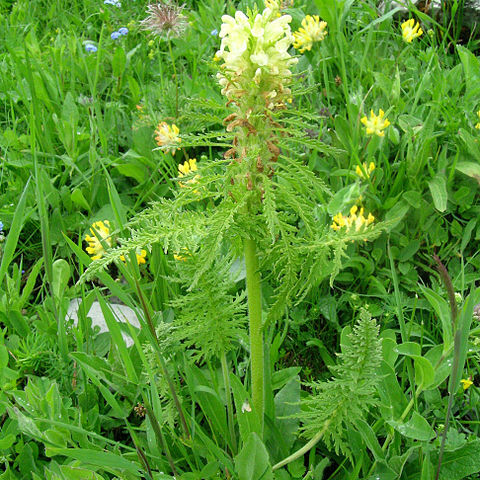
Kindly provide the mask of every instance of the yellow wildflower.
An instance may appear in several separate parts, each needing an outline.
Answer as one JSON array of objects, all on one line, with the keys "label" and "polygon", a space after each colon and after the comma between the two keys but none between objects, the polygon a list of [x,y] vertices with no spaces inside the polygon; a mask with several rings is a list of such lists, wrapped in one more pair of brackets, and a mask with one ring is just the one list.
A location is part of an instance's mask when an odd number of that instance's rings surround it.
[{"label": "yellow wildflower", "polygon": [[188,249],[184,247],[184,248],[181,249],[181,252],[176,252],[178,253],[173,255],[173,256],[175,260],[180,261],[187,261],[189,254]]},{"label": "yellow wildflower", "polygon": [[169,125],[165,122],[161,122],[157,127],[155,131],[156,136],[155,138],[157,145],[167,152],[172,151],[172,154],[175,154],[176,148],[176,144],[180,143],[181,139],[179,136],[179,129],[175,124]]},{"label": "yellow wildflower", "polygon": [[473,383],[470,378],[466,379],[459,380],[462,384],[464,390],[467,390]]},{"label": "yellow wildflower", "polygon": [[357,232],[361,229],[368,226],[374,222],[375,218],[370,212],[365,219],[364,212],[364,207],[360,208],[360,210],[357,215],[358,207],[355,205],[350,208],[350,215],[345,217],[342,213],[339,213],[333,217],[333,222],[331,228],[336,231],[337,231],[345,227],[347,232],[353,228]]},{"label": "yellow wildflower", "polygon": [[[146,250],[138,248],[136,250],[136,258],[138,265],[147,263],[145,259],[147,254]],[[125,256],[121,255],[120,258],[124,263],[125,261]]]},{"label": "yellow wildflower", "polygon": [[[186,160],[183,164],[178,165],[178,176],[181,178],[187,176],[191,176],[192,172],[198,172],[197,161],[194,157],[193,159]],[[191,178],[185,182],[179,182],[180,187],[185,187],[189,184],[197,183],[199,176],[200,175],[196,175]]]},{"label": "yellow wildflower", "polygon": [[301,54],[306,50],[310,51],[314,42],[323,41],[328,32],[326,31],[327,23],[324,21],[320,21],[319,16],[315,15],[314,16],[308,15],[302,20],[302,27],[298,31],[293,33],[295,39],[293,44],[294,48],[299,50]]},{"label": "yellow wildflower", "polygon": [[370,163],[367,168],[367,164],[365,162],[362,164],[363,168],[361,168],[358,164],[356,167],[355,171],[358,176],[362,179],[366,179],[370,178],[371,174],[375,170],[375,166],[374,162],[370,162]]},{"label": "yellow wildflower", "polygon": [[478,112],[477,110],[477,115],[479,119],[479,121],[475,126],[476,129],[480,129],[480,109]]},{"label": "yellow wildflower", "polygon": [[110,222],[107,220],[103,221],[98,221],[94,223],[90,229],[91,235],[86,235],[85,240],[90,244],[86,249],[87,253],[91,255],[92,260],[96,260],[101,258],[105,252],[104,246],[111,247],[112,245],[112,240],[110,236]]},{"label": "yellow wildflower", "polygon": [[380,108],[378,116],[374,114],[373,110],[371,110],[369,119],[365,116],[361,119],[361,123],[365,125],[366,129],[366,132],[368,135],[375,134],[381,137],[385,136],[383,130],[389,126],[390,122],[385,118],[384,120],[384,111]]},{"label": "yellow wildflower", "polygon": [[402,23],[401,27],[402,31],[403,40],[408,43],[411,43],[413,39],[419,37],[423,34],[423,30],[420,27],[420,25],[417,21],[416,25],[414,19],[409,19]]}]

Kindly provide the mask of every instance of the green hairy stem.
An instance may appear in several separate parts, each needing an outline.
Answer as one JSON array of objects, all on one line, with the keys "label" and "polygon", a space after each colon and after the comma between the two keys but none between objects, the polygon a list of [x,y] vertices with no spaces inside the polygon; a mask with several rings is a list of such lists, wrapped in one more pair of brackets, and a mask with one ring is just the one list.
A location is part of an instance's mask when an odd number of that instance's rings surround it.
[{"label": "green hairy stem", "polygon": [[264,399],[264,352],[262,322],[261,282],[256,251],[256,245],[254,240],[246,239],[244,245],[246,268],[246,279],[248,306],[250,342],[251,368],[252,396],[253,409],[260,422],[260,431],[256,432],[262,439],[263,433]]}]

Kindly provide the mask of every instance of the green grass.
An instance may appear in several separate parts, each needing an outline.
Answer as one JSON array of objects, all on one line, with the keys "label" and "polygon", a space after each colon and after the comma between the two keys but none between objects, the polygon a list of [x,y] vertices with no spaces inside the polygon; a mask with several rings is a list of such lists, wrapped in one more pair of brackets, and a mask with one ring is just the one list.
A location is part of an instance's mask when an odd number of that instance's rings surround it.
[{"label": "green grass", "polygon": [[[185,206],[182,212],[171,212],[172,230],[197,217],[198,223],[171,237],[171,245],[149,244],[146,265],[137,265],[133,251],[126,262],[118,261],[86,283],[79,280],[91,263],[84,240],[94,222],[110,220],[114,244],[132,235],[132,218],[148,228],[159,224],[158,213],[140,215],[149,204],[189,197],[177,184],[178,165],[194,157],[200,166],[216,162],[207,175],[224,183],[225,118],[232,110],[220,93],[214,56],[220,44],[221,15],[254,7],[254,1],[191,0],[186,3],[188,26],[183,35],[168,42],[149,35],[139,24],[145,18],[146,2],[123,0],[121,8],[91,0],[66,2],[0,0],[0,222],[0,396],[0,479],[208,479],[435,479],[449,397],[451,410],[440,479],[476,478],[480,469],[480,326],[471,316],[473,306],[480,301],[480,188],[480,148],[479,143],[480,67],[477,32],[461,33],[453,20],[449,29],[415,9],[408,15],[421,21],[424,35],[408,44],[402,40],[401,20],[379,12],[375,1],[296,0],[289,12],[294,32],[308,13],[328,21],[327,37],[299,57],[289,112],[302,111],[285,118],[287,131],[306,130],[310,139],[292,148],[295,162],[329,188],[317,193],[309,215],[286,210],[282,220],[302,232],[315,217],[319,232],[329,231],[333,215],[347,212],[359,201],[385,228],[372,240],[347,243],[340,273],[329,283],[330,270],[301,272],[309,287],[298,303],[295,298],[265,324],[265,432],[247,410],[252,406],[249,341],[246,325],[245,274],[240,242],[243,225],[238,226],[238,241],[222,241],[220,253],[202,274],[195,272],[195,247],[205,218],[220,210],[220,194]],[[352,327],[369,314],[376,319],[382,343],[382,361],[374,380],[375,402],[361,420],[344,424],[348,451],[338,447],[332,426],[332,443],[323,440],[286,467],[270,469],[308,443],[305,399],[345,376],[334,369],[350,354]],[[278,288],[277,263],[260,254],[263,312],[270,311]],[[175,155],[157,149],[154,129],[161,121],[178,125],[183,139]],[[360,118],[382,108],[390,122],[384,137],[367,136]],[[448,301],[448,288],[437,271],[434,253],[446,267],[458,298],[457,344]],[[122,303],[136,310],[142,328],[117,323],[107,303]],[[94,331],[86,314],[93,301],[99,300],[111,333]],[[63,321],[72,298],[82,299],[78,325]],[[376,163],[370,178],[361,180],[355,172],[357,165]],[[173,259],[181,242],[191,250],[192,262]],[[267,252],[279,250],[276,237],[259,244]],[[291,186],[302,199],[307,186],[291,180]],[[113,41],[111,32],[128,26],[128,34]],[[126,348],[121,332],[129,332],[135,345]],[[474,384],[465,392],[458,381],[469,377]],[[327,394],[320,402],[333,408]],[[88,42],[99,50],[86,52]]]}]

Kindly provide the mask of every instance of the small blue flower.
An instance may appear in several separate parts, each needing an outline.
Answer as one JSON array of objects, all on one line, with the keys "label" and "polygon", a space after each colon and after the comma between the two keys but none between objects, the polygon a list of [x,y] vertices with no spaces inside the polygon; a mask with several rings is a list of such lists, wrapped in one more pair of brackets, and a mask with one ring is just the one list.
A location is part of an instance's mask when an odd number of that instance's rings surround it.
[{"label": "small blue flower", "polygon": [[121,2],[118,0],[104,0],[104,4],[107,5],[112,5],[120,8],[121,6]]},{"label": "small blue flower", "polygon": [[210,33],[212,36],[216,36],[218,35],[218,31],[217,29],[213,29]]},{"label": "small blue flower", "polygon": [[91,53],[97,52],[98,49],[97,48],[95,45],[89,43],[85,45],[85,50],[88,52],[93,52]]},{"label": "small blue flower", "polygon": [[128,28],[124,27],[122,27],[117,31],[122,35],[127,35],[129,32]]},{"label": "small blue flower", "polygon": [[0,232],[4,231],[3,230],[4,225],[3,222],[0,221]]},{"label": "small blue flower", "polygon": [[114,40],[118,39],[121,36],[120,32],[116,31],[114,31],[111,35],[111,39]]}]

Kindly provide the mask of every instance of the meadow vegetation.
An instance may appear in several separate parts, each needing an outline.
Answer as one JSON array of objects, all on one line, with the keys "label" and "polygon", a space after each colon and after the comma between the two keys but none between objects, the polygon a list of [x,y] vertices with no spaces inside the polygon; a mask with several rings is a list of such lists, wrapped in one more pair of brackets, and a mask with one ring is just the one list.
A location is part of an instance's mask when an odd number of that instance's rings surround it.
[{"label": "meadow vegetation", "polygon": [[[150,4],[142,0],[0,0],[0,459],[2,480],[168,479],[311,480],[474,480],[480,473],[480,122],[480,68],[478,31],[462,27],[461,0],[434,18],[410,4],[408,11],[380,7],[375,0],[206,0]],[[117,305],[127,306],[136,314],[137,326],[117,318]],[[107,328],[92,327],[91,306],[97,305]],[[78,322],[67,315],[76,301]]]}]

